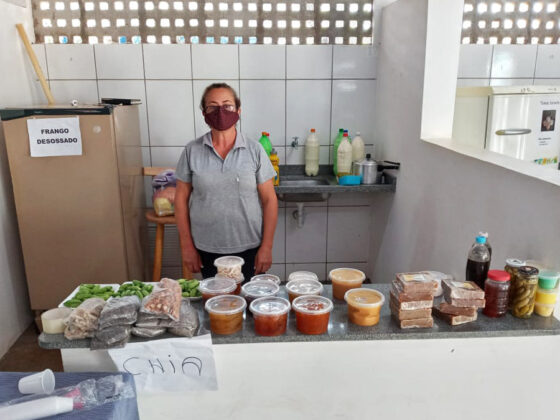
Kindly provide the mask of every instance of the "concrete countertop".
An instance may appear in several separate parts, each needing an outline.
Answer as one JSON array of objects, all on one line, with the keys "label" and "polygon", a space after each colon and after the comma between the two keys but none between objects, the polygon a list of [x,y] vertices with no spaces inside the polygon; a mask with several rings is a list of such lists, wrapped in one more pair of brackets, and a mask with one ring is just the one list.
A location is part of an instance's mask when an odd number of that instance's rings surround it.
[{"label": "concrete countertop", "polygon": [[[382,292],[386,299],[381,311],[380,321],[376,326],[368,327],[362,327],[349,323],[347,316],[347,306],[345,302],[336,300],[330,317],[328,333],[321,335],[305,335],[298,332],[295,323],[295,317],[292,312],[289,317],[287,330],[284,335],[275,337],[264,337],[255,335],[252,315],[246,312],[244,325],[242,330],[235,334],[226,336],[212,335],[213,344],[232,344],[278,342],[306,342],[329,341],[427,339],[462,338],[501,337],[560,335],[560,321],[554,317],[544,318],[534,314],[530,319],[518,319],[509,314],[501,318],[488,318],[479,311],[478,321],[457,326],[451,326],[434,316],[434,328],[422,329],[400,329],[392,318],[388,303],[390,284],[368,284],[363,287],[373,288]],[[66,340],[62,334],[43,334],[39,338],[39,346],[46,349],[56,349],[89,348],[89,339],[81,340]],[[209,320],[201,301],[192,303],[199,311],[203,327],[209,330]],[[332,299],[332,289],[330,285],[325,285],[323,295]],[[146,341],[146,339],[132,337],[131,342]],[[170,334],[166,334],[157,338],[165,338],[176,337]],[[285,287],[281,287],[281,296],[286,297]]]},{"label": "concrete countertop", "polygon": [[[353,185],[349,186],[339,185],[332,171],[332,165],[320,165],[317,177],[304,177],[307,179],[321,178],[325,179],[330,183],[326,185],[292,186],[279,185],[275,187],[276,194],[289,194],[300,193],[304,194],[319,193],[364,193],[387,192],[394,192],[396,189],[396,184],[397,180],[395,174],[396,171],[390,170],[384,171],[383,181],[381,184],[365,185]],[[305,176],[304,165],[284,165],[279,167],[280,171],[280,185],[283,179],[290,179],[299,178]]]}]

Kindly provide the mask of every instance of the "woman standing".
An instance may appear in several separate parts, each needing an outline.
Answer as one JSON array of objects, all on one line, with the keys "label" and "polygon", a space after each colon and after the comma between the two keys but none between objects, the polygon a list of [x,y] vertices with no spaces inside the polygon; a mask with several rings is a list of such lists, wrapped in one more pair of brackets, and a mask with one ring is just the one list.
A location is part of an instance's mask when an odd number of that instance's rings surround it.
[{"label": "woman standing", "polygon": [[234,89],[224,83],[215,83],[205,89],[200,106],[206,122],[211,128],[210,132],[187,144],[177,165],[177,187],[175,201],[175,215],[180,237],[183,261],[192,272],[201,272],[204,278],[212,277],[217,273],[213,263],[216,258],[226,255],[235,255],[244,258],[243,274],[247,281],[256,273],[266,272],[271,267],[273,239],[277,221],[278,205],[273,183],[275,172],[265,151],[259,143],[245,139],[235,127],[241,112],[240,101]]}]

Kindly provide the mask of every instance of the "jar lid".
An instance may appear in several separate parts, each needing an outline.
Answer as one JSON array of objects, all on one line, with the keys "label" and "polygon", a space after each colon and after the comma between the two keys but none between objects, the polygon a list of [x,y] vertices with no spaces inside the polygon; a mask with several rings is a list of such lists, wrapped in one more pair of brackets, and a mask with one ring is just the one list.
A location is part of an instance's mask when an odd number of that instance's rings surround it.
[{"label": "jar lid", "polygon": [[245,262],[243,258],[236,256],[225,256],[217,258],[214,262],[214,266],[219,267],[233,267],[240,266],[244,265]]},{"label": "jar lid", "polygon": [[244,277],[243,273],[241,273],[237,276],[231,276],[231,277],[223,273],[217,273],[215,277],[213,278],[218,279],[227,279],[232,280],[237,284],[241,283],[244,281]]},{"label": "jar lid", "polygon": [[329,278],[336,281],[340,283],[360,283],[364,281],[366,276],[362,271],[352,268],[337,268],[329,271]]},{"label": "jar lid", "polygon": [[374,308],[383,305],[385,300],[384,295],[380,292],[374,289],[364,288],[357,288],[348,290],[345,294],[344,298],[346,302],[355,306],[365,307],[370,308]]},{"label": "jar lid", "polygon": [[277,297],[261,297],[251,302],[249,309],[253,314],[264,315],[282,315],[288,312],[291,306],[289,301],[283,298]]},{"label": "jar lid", "polygon": [[526,265],[526,262],[523,260],[512,258],[508,259],[506,259],[506,265],[512,267],[516,268],[521,267]]},{"label": "jar lid", "polygon": [[210,298],[205,305],[205,309],[209,312],[224,315],[230,315],[238,313],[243,311],[246,307],[246,303],[245,299],[239,296],[235,295],[221,295]]},{"label": "jar lid", "polygon": [[495,281],[501,282],[505,282],[510,281],[510,274],[505,271],[501,270],[489,270],[488,273],[488,278]]},{"label": "jar lid", "polygon": [[537,268],[529,266],[523,266],[518,269],[519,274],[523,275],[524,276],[535,276],[539,274],[539,270]]},{"label": "jar lid", "polygon": [[292,280],[299,279],[309,279],[319,281],[318,275],[314,273],[309,271],[295,271],[297,272],[292,272],[288,277],[288,282]]},{"label": "jar lid", "polygon": [[310,296],[300,296],[293,300],[292,306],[295,311],[311,314],[318,315],[330,312],[333,308],[333,304],[331,300],[325,297],[316,295],[312,295]]},{"label": "jar lid", "polygon": [[237,286],[235,280],[229,278],[223,277],[216,277],[214,278],[209,278],[200,282],[199,289],[201,293],[211,293],[209,294],[225,293],[223,294],[229,293],[235,290]]},{"label": "jar lid", "polygon": [[553,289],[557,286],[558,280],[560,277],[560,273],[552,271],[544,271],[539,273],[539,286],[543,289]]},{"label": "jar lid", "polygon": [[309,295],[320,294],[323,289],[323,285],[319,281],[312,279],[300,278],[302,279],[296,279],[289,281],[286,285],[286,289],[290,292],[300,295]]},{"label": "jar lid", "polygon": [[280,277],[272,274],[268,274],[264,273],[266,274],[259,274],[252,277],[250,281],[263,280],[267,280],[272,281],[277,284],[279,285],[281,282],[281,281]]},{"label": "jar lid", "polygon": [[242,293],[246,296],[254,298],[258,298],[266,296],[272,296],[278,293],[280,288],[277,284],[272,281],[268,280],[254,280],[249,282],[242,286]]}]

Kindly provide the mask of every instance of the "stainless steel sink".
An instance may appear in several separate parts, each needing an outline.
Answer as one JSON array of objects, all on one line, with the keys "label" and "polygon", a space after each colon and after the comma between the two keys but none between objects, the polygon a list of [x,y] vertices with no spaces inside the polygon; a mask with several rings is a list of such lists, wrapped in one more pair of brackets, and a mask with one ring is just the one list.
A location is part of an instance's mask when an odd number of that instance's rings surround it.
[{"label": "stainless steel sink", "polygon": [[[282,187],[308,188],[318,186],[329,185],[332,183],[325,177],[310,177],[298,175],[286,175],[288,176],[281,177],[279,186]],[[283,201],[290,202],[310,202],[323,201],[327,200],[330,194],[328,193],[320,193],[308,191],[306,192],[302,192],[295,190],[298,192],[278,193],[278,198]]]},{"label": "stainless steel sink", "polygon": [[329,180],[322,178],[305,178],[289,178],[285,179],[281,178],[280,181],[280,186],[299,187],[306,187],[320,185],[329,185]]}]

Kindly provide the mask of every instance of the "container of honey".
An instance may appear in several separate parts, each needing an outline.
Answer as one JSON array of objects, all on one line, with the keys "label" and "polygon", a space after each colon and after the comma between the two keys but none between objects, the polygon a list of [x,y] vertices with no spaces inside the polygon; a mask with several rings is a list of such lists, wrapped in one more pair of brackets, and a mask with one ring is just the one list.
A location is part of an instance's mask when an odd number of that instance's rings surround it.
[{"label": "container of honey", "polygon": [[287,325],[288,313],[290,310],[290,302],[284,298],[274,297],[262,297],[252,301],[249,308],[253,315],[255,328],[255,334],[263,336],[277,336],[285,333]]},{"label": "container of honey", "polygon": [[362,271],[351,268],[338,268],[330,271],[329,278],[332,283],[332,292],[335,299],[343,300],[346,292],[351,289],[357,288],[361,288],[363,282],[366,276]]},{"label": "container of honey", "polygon": [[348,290],[345,294],[344,298],[348,305],[348,316],[350,321],[356,325],[365,326],[371,326],[376,325],[379,321],[380,311],[385,299],[383,294],[377,290],[365,288],[356,288]]},{"label": "container of honey", "polygon": [[235,333],[242,329],[244,311],[246,307],[246,302],[244,298],[236,295],[221,295],[209,299],[205,304],[205,308],[209,315],[211,332],[215,334],[227,335]]}]

